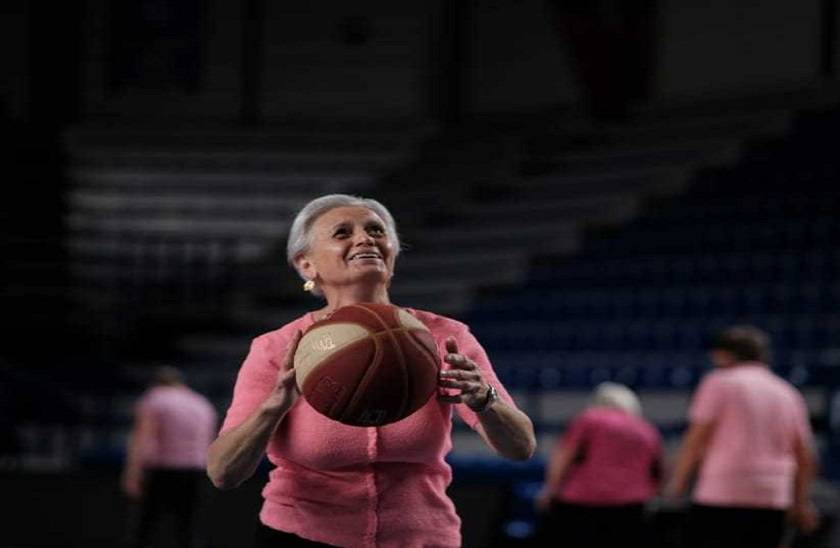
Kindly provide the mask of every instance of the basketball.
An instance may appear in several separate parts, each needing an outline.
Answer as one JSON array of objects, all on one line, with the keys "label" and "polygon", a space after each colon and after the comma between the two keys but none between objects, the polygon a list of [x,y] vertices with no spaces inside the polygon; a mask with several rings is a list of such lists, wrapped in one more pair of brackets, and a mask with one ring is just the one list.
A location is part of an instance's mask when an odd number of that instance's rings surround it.
[{"label": "basketball", "polygon": [[410,415],[426,403],[436,391],[440,366],[440,361],[436,344],[428,328],[408,312],[396,306],[384,304],[361,303],[339,308],[329,317],[310,326],[303,335],[294,356],[296,382],[303,396],[312,407],[325,416],[345,424],[356,426],[380,426],[398,421]]}]

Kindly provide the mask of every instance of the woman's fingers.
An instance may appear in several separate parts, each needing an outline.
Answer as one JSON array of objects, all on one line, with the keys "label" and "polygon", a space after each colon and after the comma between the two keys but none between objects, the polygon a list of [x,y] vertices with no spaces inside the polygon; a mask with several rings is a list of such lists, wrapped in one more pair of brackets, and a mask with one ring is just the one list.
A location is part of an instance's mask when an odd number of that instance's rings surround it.
[{"label": "woman's fingers", "polygon": [[443,373],[462,370],[463,371],[479,371],[478,366],[469,358],[461,354],[453,353],[444,355],[443,361],[450,365],[454,369],[449,369]]},{"label": "woman's fingers", "polygon": [[439,386],[446,389],[459,390],[458,394],[443,393],[438,396],[439,401],[447,403],[470,403],[476,399],[476,395],[481,393],[485,387],[485,382],[480,370],[474,361],[459,353],[455,338],[450,337],[445,340],[445,348],[447,352],[442,359],[452,367],[441,372],[439,379]]},{"label": "woman's fingers", "polygon": [[445,370],[440,372],[439,385],[450,388],[455,388],[472,391],[473,388],[480,388],[484,384],[482,374],[473,361],[460,355],[448,355],[451,361],[446,361],[457,368]]},{"label": "woman's fingers", "polygon": [[483,378],[477,368],[471,369],[455,369],[445,370],[440,373],[441,379],[456,380],[478,380]]},{"label": "woman's fingers", "polygon": [[302,336],[302,332],[298,330],[293,337],[288,346],[278,377],[277,388],[292,389],[296,389],[296,381],[294,363],[294,356],[299,342]]},{"label": "woman's fingers", "polygon": [[444,361],[449,364],[455,367],[464,368],[469,368],[471,364],[474,365],[470,360],[461,354],[453,353],[449,353],[444,356]]},{"label": "woman's fingers", "polygon": [[474,393],[480,391],[483,386],[481,382],[473,381],[461,381],[445,379],[441,379],[439,383],[441,387],[459,390],[463,393]]}]

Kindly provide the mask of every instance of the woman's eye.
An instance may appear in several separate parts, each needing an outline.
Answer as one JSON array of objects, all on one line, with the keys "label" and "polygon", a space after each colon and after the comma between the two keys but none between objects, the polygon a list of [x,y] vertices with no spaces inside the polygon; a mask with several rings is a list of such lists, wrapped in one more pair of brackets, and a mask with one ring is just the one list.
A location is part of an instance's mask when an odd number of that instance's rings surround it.
[{"label": "woman's eye", "polygon": [[384,235],[384,228],[380,227],[372,227],[368,228],[368,233],[375,236],[380,236]]},{"label": "woman's eye", "polygon": [[334,236],[335,237],[343,237],[348,236],[349,232],[348,230],[344,228],[340,228],[335,231]]}]

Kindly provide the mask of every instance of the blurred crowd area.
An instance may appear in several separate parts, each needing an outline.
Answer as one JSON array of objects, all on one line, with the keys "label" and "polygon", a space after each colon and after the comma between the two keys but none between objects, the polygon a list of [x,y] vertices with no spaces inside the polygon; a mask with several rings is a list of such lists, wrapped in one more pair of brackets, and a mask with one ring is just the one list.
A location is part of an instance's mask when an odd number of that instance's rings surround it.
[{"label": "blurred crowd area", "polygon": [[[619,382],[637,391],[644,415],[662,433],[669,459],[686,426],[689,398],[710,366],[707,353],[711,334],[734,323],[759,326],[772,336],[772,369],[799,389],[807,402],[822,465],[814,497],[826,516],[824,529],[811,545],[830,546],[840,468],[840,162],[836,153],[840,113],[833,83],[833,27],[819,17],[835,13],[818,1],[796,13],[755,9],[756,30],[789,21],[789,60],[760,29],[748,34],[763,57],[733,57],[689,76],[682,68],[731,33],[696,35],[694,43],[674,41],[673,33],[691,26],[691,13],[642,2],[628,12],[557,2],[477,7],[476,3],[338,8],[328,1],[322,9],[269,7],[261,3],[135,2],[109,12],[93,1],[83,13],[66,6],[49,22],[9,4],[5,38],[28,52],[3,83],[4,163],[11,167],[3,218],[5,342],[0,359],[0,473],[29,518],[61,506],[65,517],[46,520],[40,539],[76,532],[80,545],[111,546],[130,513],[117,488],[133,406],[154,366],[178,365],[191,385],[225,413],[236,373],[252,338],[318,306],[285,262],[285,238],[295,211],[315,196],[337,191],[374,197],[392,210],[405,245],[391,292],[396,304],[435,311],[465,321],[486,349],[502,382],[536,424],[539,453],[527,463],[502,463],[460,422],[454,428],[452,495],[464,520],[465,546],[527,546],[537,525],[534,504],[550,449],[602,381]],[[251,484],[235,494],[216,494],[205,510],[209,534],[222,547],[237,537],[213,529],[214,515],[230,515],[245,530],[259,494]],[[648,510],[660,546],[678,546],[683,507],[657,499]],[[521,58],[489,39],[503,29],[521,38]],[[723,4],[693,16],[737,24]],[[639,69],[624,80],[608,70],[622,59]],[[24,518],[9,544],[26,546]],[[682,96],[705,82],[714,93]],[[299,77],[286,79],[271,69],[272,62]],[[627,42],[638,47],[616,58]]]}]

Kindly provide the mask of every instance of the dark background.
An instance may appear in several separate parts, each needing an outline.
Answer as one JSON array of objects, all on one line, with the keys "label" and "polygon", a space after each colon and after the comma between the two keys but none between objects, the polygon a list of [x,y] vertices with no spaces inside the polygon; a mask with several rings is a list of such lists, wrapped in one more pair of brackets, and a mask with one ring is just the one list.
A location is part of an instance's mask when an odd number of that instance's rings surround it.
[{"label": "dark background", "polygon": [[[599,380],[620,380],[643,392],[643,403],[672,448],[683,428],[685,400],[707,366],[702,346],[712,328],[742,320],[760,324],[774,335],[777,370],[807,394],[823,464],[820,499],[831,515],[837,464],[834,406],[840,336],[836,175],[838,11],[833,0],[782,3],[579,0],[288,2],[213,0],[91,0],[45,5],[13,0],[0,6],[0,130],[3,138],[2,277],[3,343],[0,358],[0,485],[12,513],[0,532],[3,546],[115,546],[132,516],[117,482],[132,403],[153,365],[174,363],[224,411],[249,339],[315,306],[284,261],[285,229],[296,208],[320,193],[343,191],[375,196],[393,210],[407,246],[394,287],[395,302],[434,310],[468,321],[487,348],[503,380],[537,424],[541,454],[523,467],[498,462],[456,425],[453,496],[464,519],[465,546],[515,545],[526,542],[534,521],[529,505],[551,442]],[[241,546],[258,508],[259,480],[233,493],[210,493],[205,510],[208,538],[213,546]],[[657,513],[663,545],[678,546],[679,509]]]}]

